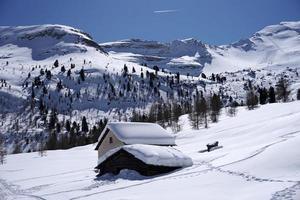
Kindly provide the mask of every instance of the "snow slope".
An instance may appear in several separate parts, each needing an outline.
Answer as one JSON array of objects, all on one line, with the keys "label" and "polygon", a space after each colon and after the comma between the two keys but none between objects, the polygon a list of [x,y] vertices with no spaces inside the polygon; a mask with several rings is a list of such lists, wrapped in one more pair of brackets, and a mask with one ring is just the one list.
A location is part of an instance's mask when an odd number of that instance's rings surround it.
[{"label": "snow slope", "polygon": [[[184,129],[176,135],[178,144],[176,148],[193,159],[193,166],[164,175],[146,178],[134,172],[123,170],[119,176],[109,175],[96,179],[93,169],[97,162],[97,155],[93,145],[85,146],[62,151],[48,151],[46,157],[39,157],[37,153],[9,155],[6,164],[0,166],[0,199],[107,199],[197,199],[202,198],[208,200],[240,200],[291,199],[298,200],[300,196],[300,153],[299,149],[300,141],[300,100],[291,103],[279,104],[269,104],[252,111],[248,111],[241,107],[236,117],[232,118],[222,115],[219,123],[210,125],[209,129],[192,130],[189,125],[187,116],[182,116],[180,121]],[[205,148],[206,144],[217,140],[224,147],[210,152],[198,153]]]},{"label": "snow slope", "polygon": [[149,66],[158,65],[172,72],[179,72],[183,74],[188,74],[198,76],[202,71],[206,73],[218,73],[227,71],[231,72],[247,68],[258,69],[269,67],[279,68],[283,66],[295,67],[300,65],[300,21],[295,22],[281,22],[280,24],[268,26],[257,32],[250,37],[228,45],[217,46],[204,44],[200,41],[194,39],[176,40],[169,43],[162,43],[154,41],[145,41],[137,39],[119,41],[99,44],[114,57],[138,63],[147,63]]},{"label": "snow slope", "polygon": [[[91,36],[79,30],[68,26],[58,25],[44,24],[46,25],[24,26],[11,27],[7,26],[0,26],[0,48],[7,47],[19,47],[28,48],[32,53],[32,60],[43,60],[47,58],[51,57],[55,55],[63,55],[73,53],[87,52],[87,47],[92,47],[102,53],[105,53],[101,47],[97,43],[92,40]],[[14,56],[14,52],[13,51],[7,52],[7,54],[1,56],[4,57],[9,58]]]}]

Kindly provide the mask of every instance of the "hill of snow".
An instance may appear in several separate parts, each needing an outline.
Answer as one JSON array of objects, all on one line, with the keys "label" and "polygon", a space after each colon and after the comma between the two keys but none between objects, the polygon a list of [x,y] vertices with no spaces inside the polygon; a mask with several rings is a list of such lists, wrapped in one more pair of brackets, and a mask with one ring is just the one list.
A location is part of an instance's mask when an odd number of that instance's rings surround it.
[{"label": "hill of snow", "polygon": [[[56,25],[44,24],[46,25],[24,26],[10,27],[0,26],[0,50],[9,50],[1,55],[1,59],[14,57],[19,56],[18,53],[23,54],[25,50],[31,51],[31,55],[33,60],[43,60],[47,58],[51,57],[55,55],[63,55],[73,53],[80,53],[87,52],[87,47],[92,47],[102,53],[105,53],[101,47],[97,43],[92,40],[91,36],[77,29],[67,26],[60,25]],[[25,57],[26,55],[22,55]]]},{"label": "hill of snow", "polygon": [[[252,111],[246,111],[245,107],[240,107],[237,116],[232,118],[223,115],[218,124],[211,124],[209,129],[193,130],[188,126],[187,116],[182,116],[180,120],[184,127],[183,131],[179,132],[176,136],[177,149],[189,156],[193,159],[193,166],[164,175],[152,177],[144,177],[134,172],[123,170],[119,176],[106,175],[97,179],[93,170],[97,162],[97,152],[93,150],[95,145],[91,145],[65,150],[48,151],[47,156],[41,157],[36,153],[17,154],[7,156],[7,163],[0,166],[0,199],[45,199],[49,200],[72,199],[170,199],[200,199],[215,200],[219,199],[226,200],[240,200],[267,199],[278,200],[287,199],[298,200],[300,196],[300,154],[299,150],[300,140],[300,101],[281,104],[269,104]],[[205,144],[217,141],[224,147],[210,152],[199,153],[200,150],[205,149]]]},{"label": "hill of snow", "polygon": [[259,69],[270,67],[279,68],[283,66],[295,67],[300,65],[300,21],[297,22],[283,22],[277,25],[268,26],[254,34],[250,38],[244,39],[229,45],[216,46],[204,44],[200,41],[193,39],[178,40],[168,43],[162,43],[154,41],[145,41],[137,39],[125,40],[100,44],[105,50],[109,51],[112,56],[134,62],[141,63],[146,63],[151,66],[158,65],[174,73],[179,72],[183,74],[188,74],[196,76],[202,72],[209,73],[231,72],[246,68]]}]

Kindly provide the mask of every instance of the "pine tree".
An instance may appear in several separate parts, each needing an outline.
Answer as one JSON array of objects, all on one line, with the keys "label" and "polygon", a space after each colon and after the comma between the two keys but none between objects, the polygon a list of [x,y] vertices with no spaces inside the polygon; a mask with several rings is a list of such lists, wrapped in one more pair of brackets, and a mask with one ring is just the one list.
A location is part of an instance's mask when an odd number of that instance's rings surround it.
[{"label": "pine tree", "polygon": [[66,70],[64,66],[61,67],[61,71],[63,74]]},{"label": "pine tree", "polygon": [[54,130],[50,132],[49,137],[47,143],[47,149],[49,150],[53,150],[57,149],[58,145],[57,138],[57,134],[55,130]]},{"label": "pine tree", "polygon": [[181,105],[177,104],[178,103],[173,103],[171,108],[172,108],[171,118],[172,124],[172,128],[174,132],[178,132],[182,129],[181,128],[179,124],[179,118],[182,114],[182,110]]},{"label": "pine tree", "polygon": [[6,152],[4,144],[4,139],[2,135],[0,135],[0,164],[3,164],[1,165],[5,164],[6,158]]},{"label": "pine tree", "polygon": [[249,110],[252,110],[257,107],[258,102],[258,98],[254,91],[252,90],[250,90],[247,94],[246,99],[246,103]]},{"label": "pine tree", "polygon": [[126,64],[124,64],[123,71],[123,76],[125,77],[128,73],[128,68]]},{"label": "pine tree", "polygon": [[276,92],[277,98],[278,100],[282,100],[283,102],[287,102],[289,99],[289,94],[292,92],[289,90],[289,86],[290,84],[288,80],[283,78],[280,78],[276,85]]},{"label": "pine tree", "polygon": [[88,126],[86,119],[85,115],[84,117],[83,115],[82,121],[82,125],[81,128],[82,126],[82,131],[86,133],[87,133],[89,129]]},{"label": "pine tree", "polygon": [[56,111],[53,109],[52,111],[51,109],[50,117],[48,123],[48,128],[49,130],[53,130],[54,129],[56,124],[58,120]]},{"label": "pine tree", "polygon": [[69,120],[67,120],[65,126],[66,129],[69,133],[71,129],[71,125]]},{"label": "pine tree", "polygon": [[275,103],[276,101],[275,91],[273,87],[271,86],[269,89],[269,103]]},{"label": "pine tree", "polygon": [[219,117],[222,106],[222,102],[221,101],[220,96],[214,93],[212,97],[210,99],[210,105],[211,109],[210,116],[212,122],[218,122],[218,117]]},{"label": "pine tree", "polygon": [[203,119],[205,128],[208,128],[208,122],[207,115],[209,108],[205,98],[203,96],[200,101],[200,106],[199,104],[201,117]]},{"label": "pine tree", "polygon": [[59,133],[61,132],[61,125],[58,121],[56,125],[56,132]]},{"label": "pine tree", "polygon": [[69,69],[67,73],[67,77],[70,77],[71,75],[71,69]]},{"label": "pine tree", "polygon": [[259,103],[262,104],[262,105],[267,103],[268,93],[266,88],[261,89],[261,88],[258,89],[259,97]]},{"label": "pine tree", "polygon": [[50,70],[47,70],[46,73],[46,77],[49,81],[51,79],[52,75]]},{"label": "pine tree", "polygon": [[200,125],[200,115],[199,108],[198,104],[199,106],[199,101],[200,101],[198,93],[197,94],[197,95],[193,105],[192,111],[189,115],[189,119],[191,123],[191,126],[195,129],[199,129]]},{"label": "pine tree", "polygon": [[57,68],[59,65],[58,59],[57,61],[56,59],[53,65]]},{"label": "pine tree", "polygon": [[79,73],[80,75],[81,80],[84,81],[85,81],[85,74],[83,69],[81,69]]},{"label": "pine tree", "polygon": [[189,118],[191,122],[192,127],[195,129],[199,129],[201,123],[204,123],[205,128],[208,128],[208,123],[207,114],[209,110],[208,107],[206,100],[202,95],[197,95],[196,99],[194,103],[193,110],[193,112],[189,114]]}]

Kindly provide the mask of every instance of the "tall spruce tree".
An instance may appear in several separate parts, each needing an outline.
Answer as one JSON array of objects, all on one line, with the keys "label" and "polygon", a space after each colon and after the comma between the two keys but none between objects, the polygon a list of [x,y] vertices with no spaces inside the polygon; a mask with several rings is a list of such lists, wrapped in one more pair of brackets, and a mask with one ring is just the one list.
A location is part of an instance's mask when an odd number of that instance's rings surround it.
[{"label": "tall spruce tree", "polygon": [[287,102],[289,99],[289,94],[292,92],[289,90],[289,86],[290,84],[288,80],[282,77],[282,78],[279,79],[276,85],[276,92],[277,98],[278,100],[282,100],[283,102]]},{"label": "tall spruce tree", "polygon": [[0,164],[4,165],[3,164],[5,163],[6,159],[6,153],[4,141],[4,136],[3,138],[2,134],[0,134]]},{"label": "tall spruce tree", "polygon": [[81,127],[83,132],[87,133],[89,129],[88,126],[86,119],[86,118],[84,115],[82,119],[82,123]]},{"label": "tall spruce tree", "polygon": [[269,89],[269,103],[275,103],[276,101],[276,97],[274,87],[271,86]]},{"label": "tall spruce tree", "polygon": [[249,110],[252,110],[257,107],[258,102],[258,98],[254,91],[255,90],[251,90],[249,91],[248,92],[246,98],[246,103]]},{"label": "tall spruce tree", "polygon": [[220,96],[214,93],[210,99],[210,109],[211,107],[210,117],[212,122],[218,122],[218,117],[219,117],[222,106],[222,102],[221,101]]}]

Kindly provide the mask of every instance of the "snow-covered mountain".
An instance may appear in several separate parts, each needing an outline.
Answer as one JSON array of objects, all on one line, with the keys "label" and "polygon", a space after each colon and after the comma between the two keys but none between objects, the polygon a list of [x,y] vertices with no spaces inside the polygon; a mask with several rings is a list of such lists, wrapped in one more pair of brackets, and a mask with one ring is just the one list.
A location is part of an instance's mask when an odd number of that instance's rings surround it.
[{"label": "snow-covered mountain", "polygon": [[42,60],[50,57],[56,55],[63,55],[73,53],[82,53],[87,51],[87,47],[93,47],[101,53],[105,53],[101,47],[86,33],[74,28],[68,26],[58,25],[52,25],[48,24],[44,25],[26,26],[8,27],[0,26],[0,44],[1,50],[7,46],[12,50],[6,53],[8,54],[1,55],[1,59],[13,57],[15,52],[11,49],[13,45],[19,47],[29,48],[32,52],[32,60]]},{"label": "snow-covered mountain", "polygon": [[130,40],[125,40],[100,44],[101,46],[112,54],[112,56],[117,56],[132,62],[136,62],[142,64],[146,64],[150,66],[157,65],[163,67],[170,71],[174,73],[179,72],[190,72],[188,73],[198,76],[205,64],[206,63],[211,63],[212,58],[210,54],[207,50],[207,46],[200,41],[194,39],[176,40],[169,43],[162,43],[155,41],[146,41],[138,39],[128,39]]},{"label": "snow-covered mountain", "polygon": [[[187,105],[192,105],[194,96],[197,92],[202,91],[208,96],[213,92],[221,95],[224,106],[228,105],[230,101],[235,101],[241,104],[244,100],[250,84],[256,87],[274,87],[279,78],[283,76],[290,80],[291,92],[290,99],[296,99],[297,90],[300,86],[299,69],[299,27],[300,22],[287,22],[267,27],[249,39],[225,46],[212,46],[193,39],[179,40],[166,44],[152,41],[130,40],[109,43],[98,45],[88,34],[74,28],[61,25],[46,25],[19,27],[0,27],[0,113],[1,121],[0,132],[7,136],[6,144],[10,146],[9,153],[13,152],[16,143],[20,143],[21,151],[28,152],[36,149],[36,134],[48,134],[47,125],[51,111],[55,110],[62,125],[67,120],[80,123],[84,115],[87,119],[90,128],[105,117],[115,121],[122,120],[130,120],[133,110],[147,113],[151,104],[155,102],[170,104],[175,101],[182,106]],[[210,72],[223,72],[218,74],[218,78],[213,79]],[[207,78],[203,78],[198,75],[203,71],[207,74]],[[153,70],[153,65],[158,65],[159,71]],[[180,78],[175,72],[181,72]],[[54,64],[57,59],[57,65]]]},{"label": "snow-covered mountain", "polygon": [[129,61],[140,63],[147,63],[149,66],[158,65],[172,72],[179,72],[183,74],[188,74],[199,75],[202,71],[207,73],[228,71],[229,72],[246,68],[259,69],[269,67],[274,67],[287,66],[291,67],[300,65],[300,21],[296,22],[283,22],[277,25],[268,26],[257,32],[250,37],[228,45],[215,46],[204,44],[200,41],[193,39],[178,40],[168,43],[162,43],[154,41],[146,41],[137,39],[125,40],[100,44],[105,50],[110,52],[114,57],[120,57]]}]

